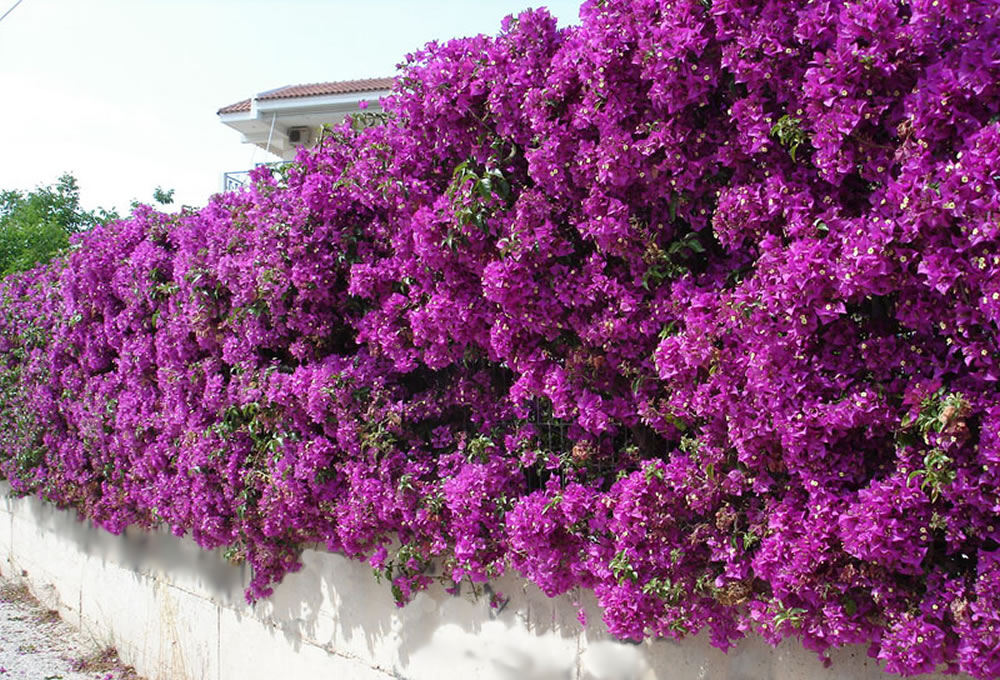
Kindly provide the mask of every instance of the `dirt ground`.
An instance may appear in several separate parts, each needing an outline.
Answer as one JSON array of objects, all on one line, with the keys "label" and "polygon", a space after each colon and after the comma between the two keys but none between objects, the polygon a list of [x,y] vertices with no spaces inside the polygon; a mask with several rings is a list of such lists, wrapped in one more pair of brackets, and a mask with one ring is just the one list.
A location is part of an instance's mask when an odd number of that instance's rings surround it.
[{"label": "dirt ground", "polygon": [[34,598],[24,583],[0,577],[0,680],[143,680],[129,667],[122,665],[114,649],[87,638],[61,618],[56,611],[47,609]]}]

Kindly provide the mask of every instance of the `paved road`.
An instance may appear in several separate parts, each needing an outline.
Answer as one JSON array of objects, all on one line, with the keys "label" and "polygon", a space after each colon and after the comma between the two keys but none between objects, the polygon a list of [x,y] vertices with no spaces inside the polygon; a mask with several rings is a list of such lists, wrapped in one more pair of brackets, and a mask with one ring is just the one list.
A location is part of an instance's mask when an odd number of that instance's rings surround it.
[{"label": "paved road", "polygon": [[94,642],[85,638],[79,631],[60,619],[57,612],[48,610],[32,597],[25,586],[12,581],[0,581],[0,680],[141,680],[129,669],[123,667],[113,649],[102,649]]}]

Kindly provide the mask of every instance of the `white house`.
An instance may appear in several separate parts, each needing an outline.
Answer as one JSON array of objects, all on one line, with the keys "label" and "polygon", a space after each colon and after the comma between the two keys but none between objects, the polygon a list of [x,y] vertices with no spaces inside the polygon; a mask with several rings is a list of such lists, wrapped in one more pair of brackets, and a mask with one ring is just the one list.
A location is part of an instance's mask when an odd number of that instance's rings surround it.
[{"label": "white house", "polygon": [[[380,113],[379,99],[388,94],[393,81],[392,77],[366,79],[285,86],[257,94],[252,97],[221,108],[217,113],[222,123],[241,133],[243,142],[253,144],[285,161],[293,160],[299,146],[309,146],[317,141],[323,124],[337,125],[349,114],[361,111],[359,102],[368,101],[367,112]],[[226,173],[224,180],[224,190],[236,188],[245,182],[246,172]]]}]

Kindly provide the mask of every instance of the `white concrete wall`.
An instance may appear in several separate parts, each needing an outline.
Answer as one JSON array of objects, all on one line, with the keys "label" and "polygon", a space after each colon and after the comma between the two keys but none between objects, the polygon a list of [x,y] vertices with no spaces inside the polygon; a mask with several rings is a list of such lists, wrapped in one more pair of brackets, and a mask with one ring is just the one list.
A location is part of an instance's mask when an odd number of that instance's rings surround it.
[{"label": "white concrete wall", "polygon": [[387,586],[376,584],[369,566],[324,552],[306,550],[303,570],[286,578],[272,598],[251,608],[242,600],[247,568],[228,564],[218,552],[203,551],[191,541],[163,533],[128,532],[116,538],[38,500],[10,498],[6,483],[0,483],[0,573],[6,578],[24,578],[41,600],[101,643],[116,645],[122,659],[150,680],[277,680],[306,678],[456,680],[479,678],[494,680],[888,680],[861,647],[835,653],[833,667],[825,670],[814,655],[789,640],[774,650],[760,639],[747,639],[727,655],[709,646],[706,637],[632,645],[611,640],[601,626],[599,613],[591,597],[583,598],[591,623],[585,631],[576,620],[577,608],[569,596],[553,599],[509,576],[495,586],[512,599],[502,611],[491,611],[487,599],[448,595],[439,589],[421,594],[405,608],[397,609]]}]

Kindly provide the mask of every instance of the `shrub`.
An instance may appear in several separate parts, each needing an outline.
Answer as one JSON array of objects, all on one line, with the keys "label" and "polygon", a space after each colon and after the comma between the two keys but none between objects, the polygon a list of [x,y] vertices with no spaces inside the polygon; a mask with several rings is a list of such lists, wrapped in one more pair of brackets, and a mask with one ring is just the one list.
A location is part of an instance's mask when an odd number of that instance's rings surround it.
[{"label": "shrub", "polygon": [[401,602],[433,581],[428,563],[443,564],[443,578],[483,582],[512,566],[552,595],[580,586],[595,590],[610,632],[621,637],[678,636],[705,628],[723,650],[752,629],[773,641],[792,635],[817,652],[860,641],[894,673],[956,668],[985,679],[1000,673],[997,502],[1000,479],[998,156],[1000,149],[1000,24],[995,3],[863,0],[854,3],[606,0],[584,4],[580,25],[560,30],[543,10],[507,19],[500,34],[435,44],[408,58],[386,103],[387,124],[340,128],[278,177],[259,170],[249,191],[218,196],[204,209],[166,216],[146,208],[86,235],[65,260],[5,281],[0,312],[0,466],[15,489],[73,508],[111,530],[165,524],[254,567],[249,598],[265,597],[311,541],[372,562]]}]

